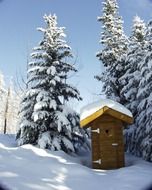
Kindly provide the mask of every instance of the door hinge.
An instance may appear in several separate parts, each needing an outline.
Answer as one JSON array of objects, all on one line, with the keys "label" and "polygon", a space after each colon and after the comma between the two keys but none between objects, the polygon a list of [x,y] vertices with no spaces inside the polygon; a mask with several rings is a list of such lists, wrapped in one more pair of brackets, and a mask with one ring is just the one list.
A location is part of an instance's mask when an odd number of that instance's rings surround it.
[{"label": "door hinge", "polygon": [[100,133],[100,129],[99,128],[95,130],[92,130],[92,132]]},{"label": "door hinge", "polygon": [[93,161],[93,163],[101,164],[101,159],[97,159],[99,160]]}]

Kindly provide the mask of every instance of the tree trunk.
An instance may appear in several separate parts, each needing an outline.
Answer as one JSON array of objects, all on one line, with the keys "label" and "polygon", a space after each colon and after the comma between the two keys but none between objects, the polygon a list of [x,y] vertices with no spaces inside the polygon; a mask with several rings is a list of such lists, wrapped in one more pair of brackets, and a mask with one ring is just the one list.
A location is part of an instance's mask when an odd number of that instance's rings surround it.
[{"label": "tree trunk", "polygon": [[10,88],[9,87],[6,99],[6,104],[4,116],[4,134],[6,134],[7,128],[7,118],[8,108],[8,104],[10,92]]}]

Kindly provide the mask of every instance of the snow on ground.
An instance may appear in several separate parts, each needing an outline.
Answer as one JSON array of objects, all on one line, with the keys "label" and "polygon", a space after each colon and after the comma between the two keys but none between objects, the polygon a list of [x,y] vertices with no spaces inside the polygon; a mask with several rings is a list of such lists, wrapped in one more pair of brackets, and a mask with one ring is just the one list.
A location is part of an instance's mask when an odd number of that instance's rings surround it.
[{"label": "snow on ground", "polygon": [[89,164],[90,156],[85,157],[83,156],[79,157],[69,156],[61,151],[56,152],[52,152],[47,150],[40,149],[31,145],[25,145],[21,147],[15,147],[15,142],[13,136],[4,135],[0,135],[0,183],[5,185],[11,190],[85,190],[83,189],[92,190],[148,190],[148,188],[152,182],[152,164],[135,157],[127,155],[126,161],[127,163],[127,167],[115,170],[93,170],[90,168],[81,164]]}]

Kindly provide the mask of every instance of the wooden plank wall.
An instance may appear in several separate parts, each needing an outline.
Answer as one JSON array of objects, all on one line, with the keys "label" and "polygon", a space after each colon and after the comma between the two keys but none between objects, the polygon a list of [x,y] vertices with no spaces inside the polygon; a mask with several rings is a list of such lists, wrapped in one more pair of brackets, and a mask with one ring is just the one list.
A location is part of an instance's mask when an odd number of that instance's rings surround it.
[{"label": "wooden plank wall", "polygon": [[[100,129],[100,133],[98,133],[92,132],[92,160],[95,161],[101,159],[101,165],[96,163],[93,163],[93,168],[99,169],[110,169],[119,168],[124,166],[124,146],[123,139],[122,126],[122,122],[116,119],[111,116],[107,115],[102,115],[102,116],[95,120],[92,124],[92,130]],[[118,146],[113,146],[111,145],[115,143],[118,143]]]}]

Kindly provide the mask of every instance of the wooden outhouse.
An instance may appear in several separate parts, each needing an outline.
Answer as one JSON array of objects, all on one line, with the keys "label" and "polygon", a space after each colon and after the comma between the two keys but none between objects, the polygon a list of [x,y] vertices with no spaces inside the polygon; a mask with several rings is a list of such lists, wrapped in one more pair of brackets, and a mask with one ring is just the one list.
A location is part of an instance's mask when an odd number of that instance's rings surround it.
[{"label": "wooden outhouse", "polygon": [[130,124],[133,122],[133,118],[131,112],[122,105],[118,103],[108,99],[104,100],[102,100],[89,105],[85,107],[81,110],[80,123],[81,127],[91,127],[92,149],[92,167],[95,169],[114,169],[122,167],[125,165],[124,154],[123,130],[123,128],[127,125],[125,124]]}]

